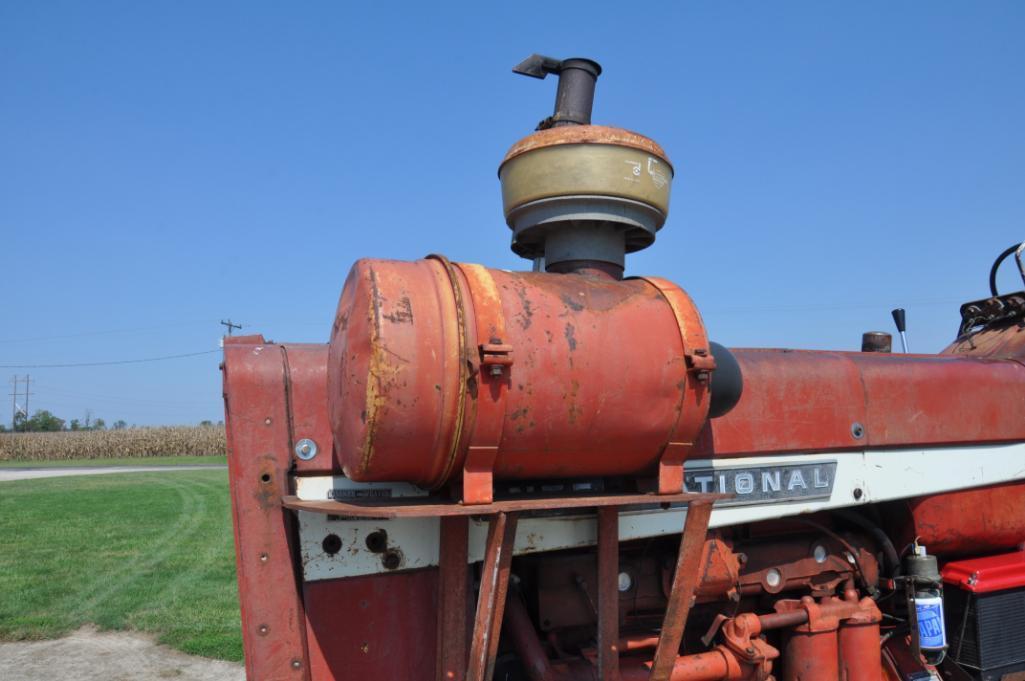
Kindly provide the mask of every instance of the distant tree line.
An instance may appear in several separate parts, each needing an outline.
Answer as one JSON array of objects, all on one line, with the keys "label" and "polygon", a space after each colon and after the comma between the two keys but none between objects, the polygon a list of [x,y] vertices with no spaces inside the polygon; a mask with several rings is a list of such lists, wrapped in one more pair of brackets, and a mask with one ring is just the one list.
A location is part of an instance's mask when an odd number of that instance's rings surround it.
[{"label": "distant tree line", "polygon": [[[93,418],[91,411],[87,411],[84,420],[74,419],[67,421],[56,416],[48,410],[37,410],[30,418],[19,412],[15,418],[13,432],[48,432],[71,431],[103,431],[109,429],[103,418]],[[125,420],[118,419],[110,426],[110,430],[122,430],[129,427]],[[212,426],[214,422],[207,420],[202,420],[199,426]],[[7,426],[0,424],[0,432],[11,432]],[[222,421],[217,425],[223,425]]]},{"label": "distant tree line", "polygon": [[[58,417],[48,410],[37,410],[30,418],[21,413],[16,414],[13,426],[13,432],[47,432],[91,430],[107,430],[107,425],[104,419],[100,418],[93,419],[89,411],[84,420],[74,419],[67,421]],[[123,420],[117,420],[112,424],[111,429],[118,430],[127,428],[128,424]],[[0,424],[0,432],[9,431],[6,426]]]}]

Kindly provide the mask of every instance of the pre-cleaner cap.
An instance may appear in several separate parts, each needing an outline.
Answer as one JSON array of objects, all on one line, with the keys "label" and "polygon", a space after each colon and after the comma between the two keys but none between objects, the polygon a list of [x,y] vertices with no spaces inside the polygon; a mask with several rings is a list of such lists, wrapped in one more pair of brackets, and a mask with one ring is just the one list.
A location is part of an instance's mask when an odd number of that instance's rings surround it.
[{"label": "pre-cleaner cap", "polygon": [[667,218],[673,169],[663,149],[655,141],[624,129],[590,124],[595,82],[602,69],[595,61],[579,58],[560,60],[534,55],[516,67],[515,72],[541,78],[551,72],[560,76],[555,113],[540,123],[536,132],[514,144],[499,167],[505,218],[513,233],[512,250],[524,258],[545,258],[547,265],[573,260],[598,260],[623,266],[624,254],[648,247]]}]

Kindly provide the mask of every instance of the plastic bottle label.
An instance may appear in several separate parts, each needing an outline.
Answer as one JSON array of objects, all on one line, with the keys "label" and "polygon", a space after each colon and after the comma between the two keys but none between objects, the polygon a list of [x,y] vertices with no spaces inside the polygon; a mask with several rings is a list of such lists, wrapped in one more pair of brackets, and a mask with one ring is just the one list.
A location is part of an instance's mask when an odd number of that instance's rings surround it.
[{"label": "plastic bottle label", "polygon": [[918,623],[920,648],[925,649],[943,649],[946,644],[942,597],[916,597],[915,604]]}]

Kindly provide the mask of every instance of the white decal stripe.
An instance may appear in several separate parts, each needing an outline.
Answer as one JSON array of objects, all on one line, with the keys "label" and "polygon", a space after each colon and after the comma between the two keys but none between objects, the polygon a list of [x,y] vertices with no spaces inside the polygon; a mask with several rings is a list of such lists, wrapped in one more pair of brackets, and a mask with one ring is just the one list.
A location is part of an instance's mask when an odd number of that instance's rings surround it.
[{"label": "white decal stripe", "polygon": [[[688,466],[704,468],[779,465],[820,461],[837,461],[832,494],[829,498],[767,502],[759,504],[714,508],[709,525],[717,527],[748,523],[818,511],[899,499],[1025,479],[1025,442],[1004,445],[801,454],[689,461]],[[385,572],[380,555],[370,552],[366,545],[366,535],[381,528],[387,532],[389,548],[399,549],[403,558],[399,570],[438,565],[438,519],[368,520],[331,520],[323,514],[300,512],[300,540],[305,579],[311,581]],[[569,516],[521,518],[517,526],[515,555],[596,544],[596,525],[593,513]],[[680,533],[686,513],[680,509],[655,509],[620,513],[620,541]],[[329,499],[333,490],[365,487],[342,477],[321,476],[297,478],[297,495],[304,500]],[[482,561],[488,523],[470,520],[469,561]],[[332,532],[342,539],[343,549],[331,557],[322,550],[323,538]],[[409,485],[396,485],[397,496],[411,494]]]}]

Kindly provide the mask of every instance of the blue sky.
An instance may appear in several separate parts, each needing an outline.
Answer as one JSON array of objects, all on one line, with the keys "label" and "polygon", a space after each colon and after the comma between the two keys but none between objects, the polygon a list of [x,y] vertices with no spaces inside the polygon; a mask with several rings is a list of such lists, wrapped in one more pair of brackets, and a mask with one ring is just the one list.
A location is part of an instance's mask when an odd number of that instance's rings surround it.
[{"label": "blue sky", "polygon": [[[550,112],[556,83],[511,75],[510,67],[531,53],[591,57],[603,63],[593,120],[639,131],[663,144],[676,168],[671,214],[654,247],[628,258],[627,273],[664,275],[694,296],[714,339],[732,346],[856,349],[864,329],[891,330],[890,308],[906,306],[913,350],[936,352],[952,340],[959,302],[985,296],[988,267],[998,251],[1025,235],[1025,4],[1013,2],[707,3],[414,3],[4,2],[0,15],[0,365],[70,363],[143,358],[216,349],[225,316],[276,340],[325,342],[345,273],[359,256],[411,259],[433,252],[506,269],[529,266],[509,252],[495,169],[507,148]],[[194,422],[222,418],[217,354],[168,361],[97,368],[0,369],[0,376],[32,374],[31,405],[71,419],[85,414],[137,424]],[[1021,288],[1008,266],[1001,286]]]}]

